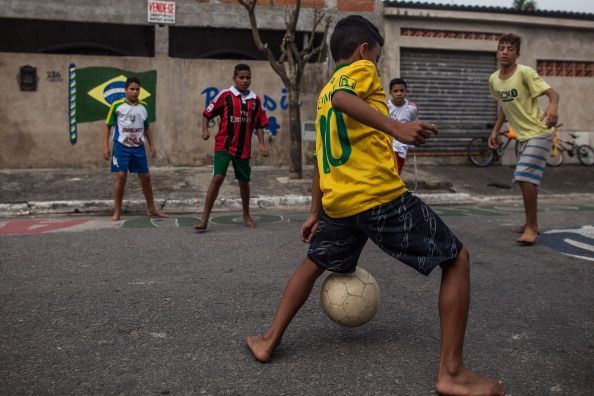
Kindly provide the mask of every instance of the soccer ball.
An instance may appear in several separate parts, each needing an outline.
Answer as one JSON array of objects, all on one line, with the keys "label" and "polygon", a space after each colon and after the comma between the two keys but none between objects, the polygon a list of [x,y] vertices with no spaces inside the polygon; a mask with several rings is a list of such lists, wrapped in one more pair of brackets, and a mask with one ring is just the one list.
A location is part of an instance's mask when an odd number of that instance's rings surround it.
[{"label": "soccer ball", "polygon": [[322,307],[331,320],[345,327],[355,327],[360,326],[371,320],[376,313],[379,305],[379,288],[374,278],[367,271],[358,266],[356,270],[353,274],[342,274],[334,273],[328,276],[322,285],[320,298]]}]

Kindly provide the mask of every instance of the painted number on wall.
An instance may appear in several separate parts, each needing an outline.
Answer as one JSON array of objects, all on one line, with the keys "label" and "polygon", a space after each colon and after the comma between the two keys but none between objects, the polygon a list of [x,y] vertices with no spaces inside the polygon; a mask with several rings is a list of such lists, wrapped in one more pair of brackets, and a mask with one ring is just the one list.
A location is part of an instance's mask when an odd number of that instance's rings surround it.
[{"label": "painted number on wall", "polygon": [[62,77],[60,72],[58,71],[53,70],[49,71],[46,71],[47,79],[49,81],[53,82],[57,82],[62,81]]}]

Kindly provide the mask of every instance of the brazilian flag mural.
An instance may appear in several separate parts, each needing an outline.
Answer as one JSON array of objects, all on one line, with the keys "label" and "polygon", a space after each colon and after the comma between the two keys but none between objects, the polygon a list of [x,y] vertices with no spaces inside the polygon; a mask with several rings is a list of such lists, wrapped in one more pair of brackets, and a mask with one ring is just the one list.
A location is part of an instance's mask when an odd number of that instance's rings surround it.
[{"label": "brazilian flag mural", "polygon": [[125,82],[128,77],[138,77],[141,82],[140,99],[146,103],[149,116],[149,122],[154,122],[156,118],[156,90],[157,72],[154,70],[142,72],[135,72],[106,67],[88,67],[79,69],[73,64],[69,65],[69,137],[71,144],[75,144],[77,140],[77,124],[105,119],[111,104],[125,96]]}]

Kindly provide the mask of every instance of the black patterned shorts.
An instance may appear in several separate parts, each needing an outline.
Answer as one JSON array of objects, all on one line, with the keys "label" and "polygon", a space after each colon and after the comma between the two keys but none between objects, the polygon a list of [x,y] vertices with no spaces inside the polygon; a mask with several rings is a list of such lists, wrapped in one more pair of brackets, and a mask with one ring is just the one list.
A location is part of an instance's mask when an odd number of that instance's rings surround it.
[{"label": "black patterned shorts", "polygon": [[426,276],[438,265],[446,265],[456,259],[462,248],[462,244],[444,222],[422,200],[408,192],[393,201],[373,208],[354,216],[336,219],[321,215],[317,231],[308,251],[308,258],[325,270],[342,273],[351,273],[355,270],[361,251],[369,238],[385,252]]}]

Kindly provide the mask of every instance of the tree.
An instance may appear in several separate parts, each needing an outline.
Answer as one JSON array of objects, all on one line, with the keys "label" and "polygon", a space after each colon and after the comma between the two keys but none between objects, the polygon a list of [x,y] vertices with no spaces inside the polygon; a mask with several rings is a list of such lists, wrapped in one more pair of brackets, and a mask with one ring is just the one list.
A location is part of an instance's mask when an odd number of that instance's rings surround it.
[{"label": "tree", "polygon": [[[302,148],[300,110],[300,85],[306,65],[313,60],[319,59],[325,54],[326,46],[326,40],[331,20],[324,11],[314,10],[312,27],[301,49],[296,41],[297,33],[297,24],[301,9],[301,0],[295,0],[295,8],[287,8],[285,18],[286,29],[281,43],[280,54],[277,60],[266,42],[262,41],[256,19],[255,11],[258,0],[239,0],[240,4],[244,6],[248,12],[252,34],[256,47],[265,54],[272,68],[281,79],[283,84],[288,89],[288,100],[290,143],[289,155],[290,161],[290,170],[289,177],[293,179],[302,179]],[[323,39],[316,44],[316,33],[319,29],[323,29]]]},{"label": "tree", "polygon": [[513,3],[513,8],[520,11],[536,11],[537,7],[536,1],[534,0],[514,0]]}]

